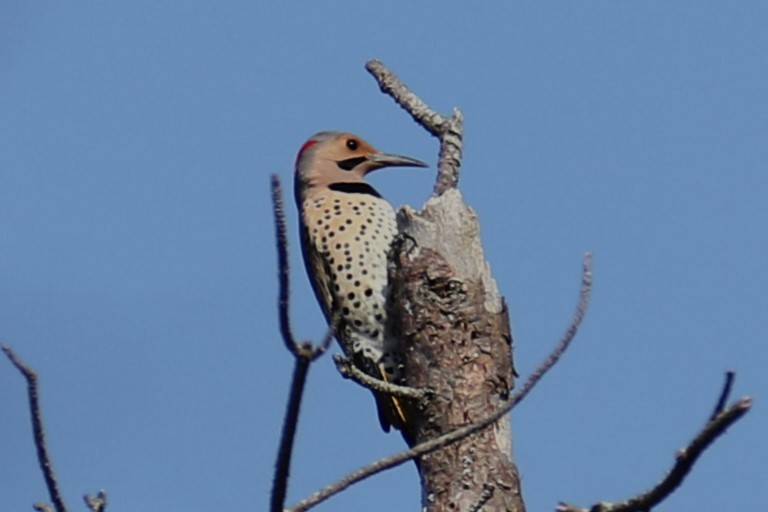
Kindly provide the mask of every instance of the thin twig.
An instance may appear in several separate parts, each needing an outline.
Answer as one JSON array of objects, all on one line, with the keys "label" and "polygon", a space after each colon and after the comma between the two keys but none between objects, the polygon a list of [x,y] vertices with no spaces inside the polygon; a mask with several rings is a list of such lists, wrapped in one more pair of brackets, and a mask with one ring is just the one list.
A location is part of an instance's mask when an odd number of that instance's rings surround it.
[{"label": "thin twig", "polygon": [[309,509],[358,482],[382,471],[395,467],[408,461],[458,441],[494,423],[511,409],[509,405],[502,408],[490,416],[476,423],[456,429],[431,440],[419,444],[412,448],[378,460],[351,473],[332,484],[320,490],[291,508],[289,512],[302,512]]},{"label": "thin twig", "polygon": [[422,400],[429,395],[429,391],[395,384],[379,379],[373,377],[365,373],[355,366],[350,359],[338,354],[334,354],[333,359],[337,369],[343,377],[350,379],[362,386],[369,389],[394,396],[412,399],[417,401]]},{"label": "thin twig", "polygon": [[438,162],[438,172],[433,192],[433,196],[441,196],[446,190],[457,187],[460,171],[463,142],[463,117],[460,111],[454,107],[452,116],[442,116],[432,109],[414,93],[410,91],[400,79],[380,61],[376,60],[366,62],[366,68],[376,80],[382,92],[393,98],[395,102],[410,114],[415,121],[432,135],[438,138],[440,142],[440,146]]},{"label": "thin twig", "polygon": [[674,466],[662,481],[656,487],[632,500],[628,501],[626,506],[613,508],[616,512],[623,511],[627,512],[640,510],[653,507],[676,490],[691,470],[693,466],[704,451],[708,447],[736,421],[744,415],[751,407],[751,398],[744,397],[723,411],[714,419],[708,423],[686,448],[678,452]]},{"label": "thin twig", "polygon": [[271,177],[271,186],[278,261],[279,299],[278,299],[280,331],[284,342],[287,348],[292,354],[297,355],[299,350],[299,346],[292,333],[289,312],[290,276],[290,269],[288,259],[288,247],[284,205],[282,197],[282,187],[278,176],[274,173]]},{"label": "thin twig", "polygon": [[314,493],[289,510],[291,512],[304,512],[352,485],[373,475],[456,442],[493,424],[519,404],[555,363],[568,347],[573,339],[583,318],[590,296],[592,279],[591,254],[586,254],[584,258],[581,293],[575,314],[564,336],[552,353],[527,380],[521,389],[510,397],[499,410],[478,422],[458,428],[433,439],[421,443],[408,450],[380,459],[349,474],[341,479]]},{"label": "thin twig", "polygon": [[710,417],[710,421],[714,420],[724,409],[729,399],[731,392],[735,376],[735,372],[732,370],[727,370],[725,377],[725,381],[722,390],[712,414]]},{"label": "thin twig", "polygon": [[328,330],[320,342],[315,346],[309,349],[306,343],[298,343],[292,332],[290,320],[290,270],[288,254],[288,241],[281,181],[274,173],[271,177],[271,187],[276,238],[276,247],[278,255],[278,266],[279,296],[278,300],[280,332],[287,349],[296,357],[306,356],[308,350],[312,352],[311,359],[315,359],[324,354],[333,339],[338,318],[332,318]]},{"label": "thin twig", "polygon": [[[744,397],[739,400],[719,413],[704,425],[700,431],[688,445],[677,453],[674,465],[664,478],[655,486],[649,490],[629,499],[615,503],[600,502],[594,505],[589,509],[580,508],[570,504],[562,503],[556,508],[557,512],[645,512],[650,510],[672,494],[682,483],[704,451],[733,424],[749,411],[752,401],[750,397]],[[726,381],[726,387],[731,385]]]},{"label": "thin twig", "polygon": [[296,356],[289,397],[284,420],[273,482],[271,498],[271,512],[282,512],[287,491],[287,485],[290,474],[290,467],[301,402],[311,361],[310,357]]},{"label": "thin twig", "polygon": [[527,379],[523,386],[517,391],[513,397],[515,406],[521,402],[548,371],[555,365],[565,352],[573,340],[583,319],[591,297],[592,281],[592,253],[586,253],[583,259],[582,268],[582,279],[579,299],[576,310],[573,316],[570,324],[565,334],[553,351],[550,354]]},{"label": "thin twig", "polygon": [[332,317],[327,332],[318,344],[314,345],[309,341],[298,343],[292,333],[289,314],[290,304],[288,249],[285,217],[280,180],[277,175],[271,175],[271,186],[279,270],[279,294],[278,298],[281,336],[286,347],[295,358],[294,368],[286,410],[281,432],[281,436],[275,468],[270,505],[271,512],[283,512],[285,500],[300,409],[310,364],[326,352],[334,336],[335,328],[339,320],[337,314]]},{"label": "thin twig", "polygon": [[37,451],[38,461],[45,480],[49,496],[57,512],[66,512],[67,508],[61,495],[47,446],[39,401],[39,391],[36,372],[18,358],[11,348],[4,345],[0,345],[3,351],[11,362],[24,377],[27,383],[28,399],[33,432],[34,443]]}]

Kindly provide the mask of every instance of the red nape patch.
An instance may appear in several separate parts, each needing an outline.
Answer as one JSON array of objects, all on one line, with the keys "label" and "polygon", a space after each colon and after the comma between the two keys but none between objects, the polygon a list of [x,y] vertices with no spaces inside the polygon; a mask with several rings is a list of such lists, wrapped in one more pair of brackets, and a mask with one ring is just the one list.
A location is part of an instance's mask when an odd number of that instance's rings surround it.
[{"label": "red nape patch", "polygon": [[319,142],[316,140],[311,139],[304,143],[300,149],[297,155],[296,160],[296,165],[297,165],[305,151]]}]

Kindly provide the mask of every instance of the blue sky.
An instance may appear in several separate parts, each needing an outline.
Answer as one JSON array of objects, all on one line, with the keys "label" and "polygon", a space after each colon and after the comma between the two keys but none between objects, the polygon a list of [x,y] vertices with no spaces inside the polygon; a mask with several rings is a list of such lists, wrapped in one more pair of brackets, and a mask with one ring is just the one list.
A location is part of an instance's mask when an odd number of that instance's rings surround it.
[{"label": "blue sky", "polygon": [[[322,128],[354,131],[382,149],[433,162],[432,171],[400,169],[375,174],[371,181],[393,204],[421,205],[431,189],[437,144],[377,89],[362,65],[379,57],[437,110],[463,109],[467,130],[461,190],[480,216],[487,257],[511,308],[518,370],[526,376],[559,338],[576,304],[582,253],[595,252],[595,297],[572,351],[513,415],[515,453],[529,510],[551,510],[560,499],[581,504],[625,498],[654,484],[710,413],[727,369],[738,371],[734,395],[757,395],[755,409],[707,452],[683,488],[658,511],[757,510],[764,504],[767,416],[761,403],[768,386],[765,323],[768,313],[768,142],[768,4],[759,1],[531,2],[285,2],[83,2],[63,4],[5,0],[0,9],[0,338],[40,372],[44,411],[54,462],[71,508],[77,510],[82,493],[108,490],[111,511],[264,509],[292,364],[277,331],[275,263],[267,176],[278,172],[289,190],[295,153],[306,138]],[[312,367],[288,501],[292,503],[364,463],[403,447],[398,436],[381,434],[369,393],[340,378],[327,356]],[[0,510],[21,510],[46,496],[31,444],[23,382],[10,365],[0,363]],[[420,491],[414,468],[405,466],[373,478],[316,510],[417,510]],[[289,196],[295,331],[317,339],[325,329],[298,255],[295,211]]]}]

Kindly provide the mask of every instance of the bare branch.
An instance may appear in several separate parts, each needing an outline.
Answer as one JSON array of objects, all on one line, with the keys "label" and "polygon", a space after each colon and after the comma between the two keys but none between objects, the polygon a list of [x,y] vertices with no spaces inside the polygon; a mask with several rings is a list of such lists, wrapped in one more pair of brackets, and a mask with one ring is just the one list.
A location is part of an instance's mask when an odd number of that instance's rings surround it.
[{"label": "bare branch", "polygon": [[599,503],[595,505],[592,509],[585,509],[572,505],[564,503],[559,503],[557,509],[556,507],[556,512],[596,512],[603,509],[595,507],[602,507],[605,503]]},{"label": "bare branch", "polygon": [[461,427],[435,438],[419,444],[410,449],[378,460],[351,473],[334,483],[324,488],[298,503],[290,512],[302,512],[322,502],[352,485],[373,475],[451,444],[465,438],[474,433],[487,427],[509,412],[514,405],[513,396],[506,403],[506,405],[491,415],[476,423]]},{"label": "bare branch", "polygon": [[433,191],[433,196],[439,196],[449,189],[454,188],[458,185],[462,154],[463,144],[463,116],[461,112],[458,108],[454,108],[453,114],[445,125],[440,140],[438,175]]},{"label": "bare branch", "polygon": [[271,185],[276,242],[278,257],[279,299],[278,297],[280,329],[282,338],[287,349],[296,357],[309,357],[314,360],[327,351],[333,339],[338,318],[333,316],[328,330],[320,342],[315,347],[307,343],[298,343],[293,335],[290,322],[290,267],[288,261],[288,241],[282,192],[282,187],[278,176],[274,173],[271,177]]},{"label": "bare branch", "polygon": [[623,503],[616,504],[611,510],[618,512],[625,512],[646,510],[656,505],[677,489],[691,470],[696,461],[705,450],[736,421],[744,415],[751,407],[751,398],[744,397],[723,411],[714,419],[708,423],[686,448],[677,453],[675,464],[663,480],[654,488],[642,494]]},{"label": "bare branch", "polygon": [[416,122],[440,140],[438,173],[433,192],[434,196],[442,195],[446,190],[457,187],[459,177],[463,142],[463,117],[460,111],[455,108],[451,117],[444,117],[433,110],[415,94],[409,90],[401,80],[381,62],[377,60],[367,61],[366,68],[377,81],[382,92],[392,97],[396,103],[409,113]]},{"label": "bare branch", "polygon": [[397,466],[410,460],[443,447],[460,440],[493,423],[508,412],[509,408],[505,407],[487,418],[477,423],[460,428],[431,440],[422,443],[412,448],[378,460],[351,473],[334,483],[318,491],[289,510],[291,512],[302,512],[313,507],[357,482],[383,471]]},{"label": "bare branch", "polygon": [[309,341],[298,343],[292,333],[289,314],[290,303],[288,251],[285,216],[281,184],[277,175],[271,175],[271,185],[279,271],[279,311],[281,336],[286,347],[295,358],[294,368],[286,411],[283,423],[274,476],[270,503],[272,512],[282,512],[284,507],[291,462],[301,403],[308,373],[311,363],[326,352],[334,336],[335,327],[339,320],[337,315],[333,316],[326,334],[318,344],[314,345]]},{"label": "bare branch", "polygon": [[[557,512],[647,512],[671,495],[682,483],[704,451],[733,424],[749,411],[752,401],[750,397],[743,397],[732,405],[718,413],[714,418],[707,422],[691,442],[676,454],[676,461],[672,468],[662,480],[653,488],[645,492],[621,502],[613,503],[602,502],[594,505],[589,509],[580,508],[573,505],[562,503],[556,508]],[[727,378],[724,388],[730,388],[733,377]]]},{"label": "bare branch", "polygon": [[712,414],[710,417],[710,421],[714,420],[724,409],[729,399],[732,388],[733,383],[735,376],[735,372],[732,370],[727,371],[725,377],[725,381],[722,390]]},{"label": "bare branch", "polygon": [[443,132],[446,119],[432,109],[414,93],[410,91],[400,79],[379,60],[371,60],[366,63],[366,70],[376,79],[382,92],[393,98],[398,105],[411,115],[414,120],[432,135],[439,138]]},{"label": "bare branch", "polygon": [[515,406],[522,401],[547,372],[556,364],[568,348],[573,340],[583,319],[590,300],[592,284],[592,253],[586,253],[583,259],[582,268],[582,279],[580,295],[576,310],[569,326],[565,334],[553,351],[536,369],[528,378],[524,384],[515,394],[513,398]]},{"label": "bare branch", "polygon": [[592,280],[591,255],[587,254],[584,259],[581,294],[574,316],[564,336],[552,353],[527,380],[521,389],[506,400],[501,408],[485,418],[475,423],[461,427],[419,444],[410,449],[378,460],[351,473],[330,485],[318,491],[300,502],[287,512],[301,512],[306,511],[352,485],[373,475],[461,440],[493,424],[520,403],[542,377],[559,359],[571,343],[583,318],[590,297]]},{"label": "bare branch", "polygon": [[38,461],[45,480],[49,496],[57,512],[66,512],[67,508],[61,495],[47,446],[39,401],[39,391],[36,372],[17,357],[10,347],[4,345],[0,345],[3,351],[11,362],[26,379],[31,422],[32,422],[34,443],[37,451]]},{"label": "bare branch", "polygon": [[33,509],[37,512],[54,512],[53,508],[50,504],[41,502],[37,502],[33,504]]},{"label": "bare branch", "polygon": [[83,496],[84,501],[90,512],[103,512],[106,510],[107,502],[107,496],[105,490],[100,490],[96,496],[87,495]]},{"label": "bare branch", "polygon": [[398,397],[408,398],[416,401],[425,399],[431,393],[427,390],[413,388],[406,386],[402,386],[369,376],[354,365],[350,359],[338,354],[334,354],[333,359],[337,369],[343,377],[350,379],[357,383],[363,387],[376,391]]},{"label": "bare branch", "polygon": [[[281,436],[273,482],[271,498],[271,512],[282,512],[286,496],[294,443],[301,403],[305,387],[307,374],[311,363],[311,357],[296,356],[289,397],[282,429]],[[307,344],[303,347],[307,350],[311,350],[311,345]]]},{"label": "bare branch", "polygon": [[279,300],[278,299],[280,331],[286,347],[292,354],[297,355],[299,350],[299,345],[295,340],[291,329],[289,312],[290,270],[288,259],[288,247],[284,205],[282,197],[282,187],[278,176],[274,174],[271,177],[271,184],[276,242],[278,256]]}]

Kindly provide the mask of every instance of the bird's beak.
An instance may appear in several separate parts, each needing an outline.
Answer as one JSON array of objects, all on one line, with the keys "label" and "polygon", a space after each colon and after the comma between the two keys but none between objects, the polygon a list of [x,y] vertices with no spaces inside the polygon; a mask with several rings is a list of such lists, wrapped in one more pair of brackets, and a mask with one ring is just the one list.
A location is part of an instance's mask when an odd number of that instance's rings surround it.
[{"label": "bird's beak", "polygon": [[397,166],[402,167],[429,167],[426,163],[416,159],[400,155],[385,153],[372,153],[367,155],[367,159],[372,165],[373,170],[385,167],[393,167]]}]

